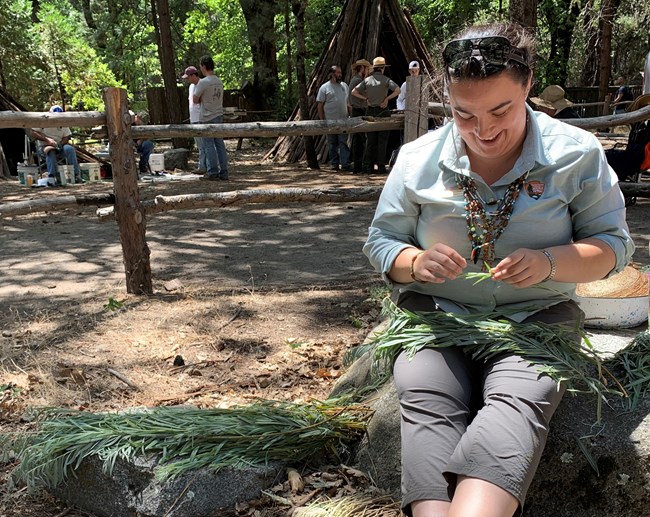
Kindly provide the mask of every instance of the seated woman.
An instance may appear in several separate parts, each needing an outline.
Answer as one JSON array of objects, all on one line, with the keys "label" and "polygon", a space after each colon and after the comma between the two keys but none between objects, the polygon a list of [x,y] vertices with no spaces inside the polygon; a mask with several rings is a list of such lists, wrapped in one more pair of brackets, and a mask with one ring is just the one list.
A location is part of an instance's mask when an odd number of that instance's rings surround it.
[{"label": "seated woman", "polygon": [[[530,109],[526,103],[533,79],[535,43],[523,27],[496,24],[470,27],[446,45],[443,52],[444,78],[454,121],[403,146],[385,185],[363,250],[375,268],[400,291],[398,306],[422,312],[490,313],[519,322],[544,322],[579,326],[584,316],[575,301],[575,283],[595,281],[622,270],[632,256],[633,246],[626,223],[623,196],[594,135]],[[504,352],[487,359],[475,359],[464,354],[461,347],[425,348],[409,359],[402,351],[393,368],[401,412],[403,510],[414,517],[508,517],[520,512],[545,444],[551,418],[562,397],[565,388],[514,353]],[[489,271],[492,279],[477,284],[460,273]],[[540,289],[541,281],[552,289]]]}]

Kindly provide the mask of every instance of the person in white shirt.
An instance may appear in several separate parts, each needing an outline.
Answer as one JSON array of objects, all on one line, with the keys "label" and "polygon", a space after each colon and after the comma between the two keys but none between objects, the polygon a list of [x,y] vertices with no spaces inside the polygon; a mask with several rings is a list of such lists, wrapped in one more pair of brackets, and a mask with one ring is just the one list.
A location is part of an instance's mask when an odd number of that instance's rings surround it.
[{"label": "person in white shirt", "polygon": [[[194,103],[193,99],[196,85],[200,80],[198,70],[193,66],[187,66],[182,77],[189,85],[188,99],[189,107],[190,123],[195,124],[200,122],[201,114],[201,105]],[[195,143],[198,150],[198,168],[200,173],[207,173],[207,166],[201,138],[195,137]]]},{"label": "person in white shirt", "polygon": [[[215,65],[211,56],[203,56],[200,60],[200,69],[204,76],[195,86],[193,98],[193,103],[201,105],[201,113],[200,122],[206,124],[223,123],[223,105],[224,89],[222,81],[215,74],[214,69]],[[223,138],[201,138],[207,164],[207,174],[204,178],[208,180],[228,180],[228,156]]]},{"label": "person in white shirt", "polygon": [[[331,65],[329,75],[329,80],[320,87],[316,97],[318,113],[321,120],[336,120],[348,118],[349,113],[348,102],[349,89],[347,84],[342,81],[342,71],[340,67],[336,65]],[[333,170],[338,170],[340,164],[344,171],[351,171],[350,158],[350,151],[347,142],[347,135],[343,134],[327,134],[329,160]]]},{"label": "person in white shirt", "polygon": [[[402,111],[406,109],[406,82],[405,80],[400,89],[400,93],[397,98],[397,109]],[[418,61],[411,61],[409,64],[409,75],[414,77],[419,75],[420,71],[420,66]]]},{"label": "person in white shirt", "polygon": [[[37,143],[39,154],[45,157],[48,173],[48,177],[54,179],[57,172],[57,159],[64,157],[68,165],[72,165],[74,169],[75,183],[83,183],[75,149],[70,143],[71,132],[68,127],[50,127],[45,128],[32,129],[31,133]],[[64,110],[58,105],[52,105],[49,110],[52,113],[60,113]]]}]

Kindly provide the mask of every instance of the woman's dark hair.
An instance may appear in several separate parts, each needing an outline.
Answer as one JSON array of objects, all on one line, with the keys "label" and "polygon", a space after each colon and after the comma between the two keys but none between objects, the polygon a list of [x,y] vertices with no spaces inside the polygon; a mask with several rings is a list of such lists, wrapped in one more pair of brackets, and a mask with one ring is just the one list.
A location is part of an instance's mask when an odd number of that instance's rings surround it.
[{"label": "woman's dark hair", "polygon": [[504,72],[508,72],[523,85],[527,84],[535,65],[536,46],[534,37],[523,27],[514,23],[489,23],[469,26],[455,36],[454,40],[487,38],[492,37],[506,37],[512,46],[520,50],[523,54],[526,65],[511,59],[507,61],[502,65],[494,65],[473,56],[466,59],[460,67],[456,68],[445,67],[445,76],[448,82],[456,82],[464,80],[478,80]]}]

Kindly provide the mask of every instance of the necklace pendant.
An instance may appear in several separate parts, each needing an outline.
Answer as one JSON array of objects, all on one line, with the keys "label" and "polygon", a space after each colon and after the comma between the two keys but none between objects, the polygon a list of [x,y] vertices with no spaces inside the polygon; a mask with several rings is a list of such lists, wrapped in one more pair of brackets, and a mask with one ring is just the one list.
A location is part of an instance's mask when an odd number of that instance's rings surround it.
[{"label": "necklace pendant", "polygon": [[474,264],[477,264],[478,261],[480,256],[481,251],[481,247],[474,247],[471,252],[471,253],[470,257]]}]

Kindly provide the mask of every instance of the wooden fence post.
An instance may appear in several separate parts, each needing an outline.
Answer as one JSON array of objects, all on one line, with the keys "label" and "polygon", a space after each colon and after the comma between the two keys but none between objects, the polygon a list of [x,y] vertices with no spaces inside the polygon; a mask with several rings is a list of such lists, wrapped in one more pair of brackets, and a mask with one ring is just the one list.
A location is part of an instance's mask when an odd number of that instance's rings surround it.
[{"label": "wooden fence post", "polygon": [[149,294],[153,293],[150,260],[150,251],[145,240],[146,226],[145,213],[139,195],[131,128],[132,120],[128,110],[126,90],[117,88],[104,88],[103,95],[105,106],[115,197],[115,216],[118,224],[123,253],[123,262],[125,267],[127,292],[134,294]]},{"label": "wooden fence post", "polygon": [[428,131],[428,99],[423,94],[424,76],[410,76],[406,78],[406,102],[404,134],[404,144],[414,140]]}]

